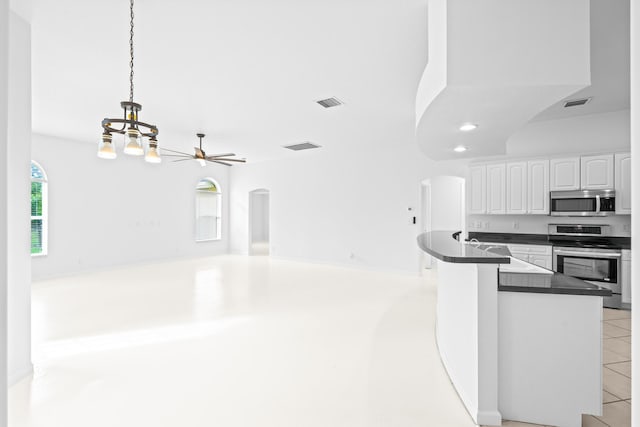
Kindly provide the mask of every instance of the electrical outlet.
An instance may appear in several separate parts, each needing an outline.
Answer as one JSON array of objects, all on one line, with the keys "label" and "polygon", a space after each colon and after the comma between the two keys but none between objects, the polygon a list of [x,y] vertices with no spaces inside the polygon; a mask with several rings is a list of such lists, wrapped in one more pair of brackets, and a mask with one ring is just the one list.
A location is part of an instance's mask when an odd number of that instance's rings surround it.
[{"label": "electrical outlet", "polygon": [[484,223],[484,227],[486,230],[490,229],[490,223],[489,221],[485,221]]},{"label": "electrical outlet", "polygon": [[512,225],[514,230],[518,230],[519,228],[519,222],[515,221],[514,221]]},{"label": "electrical outlet", "polygon": [[475,222],[475,228],[478,229],[482,229],[482,221],[479,220]]}]

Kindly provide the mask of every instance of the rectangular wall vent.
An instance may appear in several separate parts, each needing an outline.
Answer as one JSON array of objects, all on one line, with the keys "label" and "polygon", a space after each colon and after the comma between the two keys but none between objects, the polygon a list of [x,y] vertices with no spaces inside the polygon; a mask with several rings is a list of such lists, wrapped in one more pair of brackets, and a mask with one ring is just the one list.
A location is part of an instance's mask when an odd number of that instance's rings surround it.
[{"label": "rectangular wall vent", "polygon": [[326,108],[329,108],[338,106],[343,105],[343,102],[334,97],[330,97],[332,98],[329,98],[317,101],[316,102],[322,106]]},{"label": "rectangular wall vent", "polygon": [[588,98],[578,99],[566,101],[564,104],[564,108],[579,106],[584,105],[589,102],[592,98],[590,97]]},{"label": "rectangular wall vent", "polygon": [[302,143],[285,146],[283,147],[294,151],[299,151],[303,150],[319,148],[320,146],[309,142],[306,142]]}]

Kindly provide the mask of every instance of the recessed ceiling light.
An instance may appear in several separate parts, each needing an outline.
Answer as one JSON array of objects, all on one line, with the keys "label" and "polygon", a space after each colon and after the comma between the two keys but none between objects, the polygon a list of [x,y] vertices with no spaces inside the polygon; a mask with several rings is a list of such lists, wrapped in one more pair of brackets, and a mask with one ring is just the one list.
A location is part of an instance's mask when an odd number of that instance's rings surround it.
[{"label": "recessed ceiling light", "polygon": [[463,146],[458,146],[454,148],[454,151],[460,153],[461,153],[467,150],[467,148]]},{"label": "recessed ceiling light", "polygon": [[462,125],[461,125],[459,129],[461,131],[468,132],[466,131],[471,131],[477,128],[478,126],[478,125],[470,123],[466,123]]}]

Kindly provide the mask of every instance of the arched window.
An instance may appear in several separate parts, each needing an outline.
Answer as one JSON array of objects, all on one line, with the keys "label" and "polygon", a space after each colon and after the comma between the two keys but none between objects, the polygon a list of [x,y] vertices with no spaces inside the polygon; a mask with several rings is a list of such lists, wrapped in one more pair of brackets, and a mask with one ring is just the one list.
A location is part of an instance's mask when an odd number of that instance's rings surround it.
[{"label": "arched window", "polygon": [[204,178],[199,181],[196,187],[196,242],[218,240],[221,238],[221,199],[222,197],[219,185],[212,178]]},{"label": "arched window", "polygon": [[47,251],[47,180],[45,172],[38,163],[31,161],[31,252],[32,256],[42,255],[46,255]]}]

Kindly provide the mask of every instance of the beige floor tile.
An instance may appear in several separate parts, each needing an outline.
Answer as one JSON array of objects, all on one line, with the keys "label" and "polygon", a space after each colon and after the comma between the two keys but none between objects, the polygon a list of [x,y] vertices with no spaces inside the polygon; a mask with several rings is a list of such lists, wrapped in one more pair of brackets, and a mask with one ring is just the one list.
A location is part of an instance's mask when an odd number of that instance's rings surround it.
[{"label": "beige floor tile", "polygon": [[605,366],[603,369],[603,386],[604,390],[610,393],[623,399],[631,399],[631,379],[610,369]]},{"label": "beige floor tile", "polygon": [[631,360],[631,357],[625,357],[611,351],[604,349],[603,350],[603,364],[617,363]]},{"label": "beige floor tile", "polygon": [[603,415],[600,417],[596,417],[611,427],[631,427],[631,405],[625,401],[603,404]]},{"label": "beige floor tile", "polygon": [[627,362],[615,363],[606,365],[606,367],[630,378],[631,378],[631,362],[629,361]]},{"label": "beige floor tile", "polygon": [[631,318],[631,311],[625,310],[614,309],[604,308],[603,317],[604,320],[623,319],[627,318]]},{"label": "beige floor tile", "polygon": [[622,319],[608,320],[603,323],[626,329],[630,331],[631,331],[632,327],[631,326],[631,318],[624,318],[626,319]]},{"label": "beige floor tile", "polygon": [[603,340],[603,346],[605,350],[611,351],[622,356],[628,358],[625,360],[631,360],[631,344],[625,341],[620,338],[608,338]]},{"label": "beige floor tile", "polygon": [[622,399],[610,393],[605,390],[603,390],[603,403],[609,403],[622,400]]},{"label": "beige floor tile", "polygon": [[590,415],[583,415],[582,418],[582,427],[607,427],[607,424],[604,423],[595,417]]},{"label": "beige floor tile", "polygon": [[631,331],[627,329],[616,326],[612,324],[608,321],[609,322],[604,322],[603,327],[603,335],[605,338],[618,337],[625,337],[631,335]]}]

